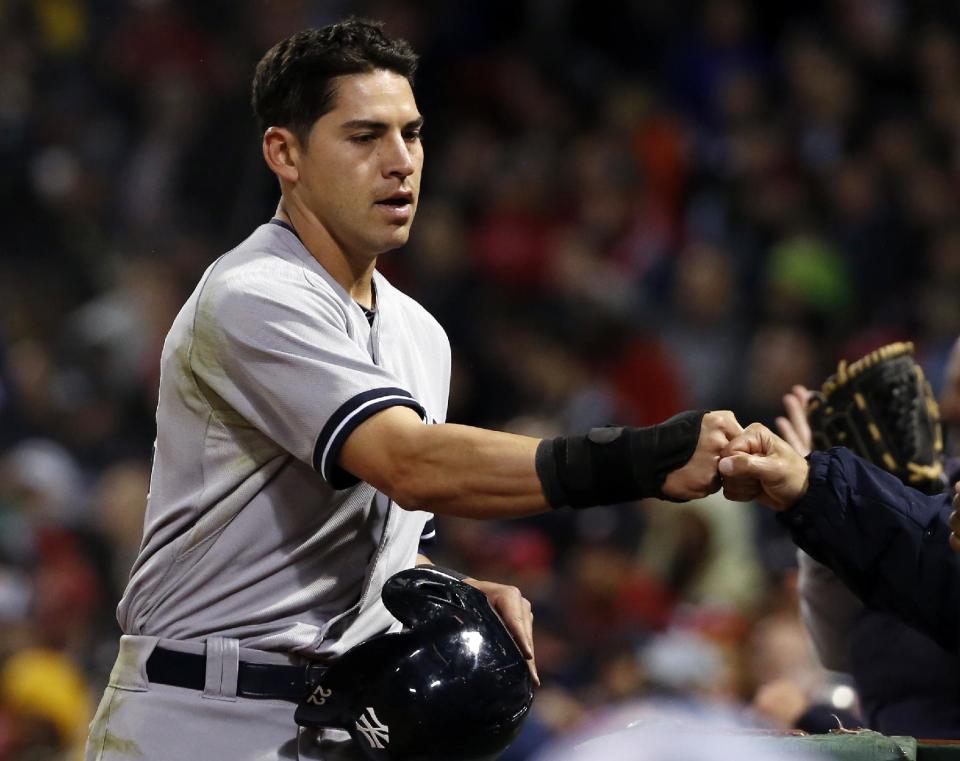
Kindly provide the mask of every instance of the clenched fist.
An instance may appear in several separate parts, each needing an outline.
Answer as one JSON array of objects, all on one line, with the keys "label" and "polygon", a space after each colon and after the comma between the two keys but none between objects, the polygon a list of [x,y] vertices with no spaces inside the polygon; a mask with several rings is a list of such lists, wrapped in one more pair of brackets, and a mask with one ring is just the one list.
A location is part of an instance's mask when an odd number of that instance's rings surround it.
[{"label": "clenched fist", "polygon": [[755,500],[777,511],[785,510],[792,506],[806,493],[808,486],[809,466],[806,460],[785,441],[760,423],[753,423],[725,446],[717,467],[724,480],[724,493],[727,498],[738,501]]},{"label": "clenched fist", "polygon": [[705,414],[703,418],[696,450],[686,464],[668,474],[662,489],[663,493],[672,499],[687,500],[702,498],[717,491],[721,485],[718,464],[722,453],[730,441],[742,433],[743,429],[731,411],[713,411]]}]

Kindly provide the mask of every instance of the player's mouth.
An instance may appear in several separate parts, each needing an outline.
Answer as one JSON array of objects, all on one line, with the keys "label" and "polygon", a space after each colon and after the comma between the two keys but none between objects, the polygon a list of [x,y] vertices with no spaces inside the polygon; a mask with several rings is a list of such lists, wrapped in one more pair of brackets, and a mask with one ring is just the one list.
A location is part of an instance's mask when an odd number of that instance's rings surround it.
[{"label": "player's mouth", "polygon": [[387,216],[393,222],[404,223],[411,218],[413,211],[413,193],[410,191],[398,191],[390,195],[377,201],[375,205],[379,207]]}]

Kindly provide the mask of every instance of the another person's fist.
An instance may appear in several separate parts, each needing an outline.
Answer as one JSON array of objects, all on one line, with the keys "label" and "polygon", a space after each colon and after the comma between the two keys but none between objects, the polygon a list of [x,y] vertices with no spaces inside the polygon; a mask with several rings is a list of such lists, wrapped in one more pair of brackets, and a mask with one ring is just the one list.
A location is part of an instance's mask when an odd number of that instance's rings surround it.
[{"label": "another person's fist", "polygon": [[724,494],[730,499],[741,501],[755,500],[777,511],[782,511],[792,506],[807,492],[809,467],[805,459],[786,442],[760,423],[753,423],[725,446],[717,467],[724,480]]},{"label": "another person's fist", "polygon": [[703,418],[696,450],[685,465],[669,473],[662,488],[663,493],[672,499],[681,500],[699,499],[717,491],[721,485],[718,469],[718,463],[722,452],[731,440],[744,431],[731,411],[712,411],[705,414]]}]

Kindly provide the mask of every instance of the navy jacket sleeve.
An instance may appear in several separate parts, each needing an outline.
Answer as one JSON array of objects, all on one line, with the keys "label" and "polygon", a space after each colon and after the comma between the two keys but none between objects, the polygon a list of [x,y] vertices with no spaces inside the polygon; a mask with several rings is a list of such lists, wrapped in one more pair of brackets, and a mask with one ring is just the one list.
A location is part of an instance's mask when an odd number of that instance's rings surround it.
[{"label": "navy jacket sleeve", "polygon": [[960,557],[949,548],[946,519],[950,512],[952,492],[929,496],[904,485],[898,478],[840,447],[824,452],[811,452],[809,487],[806,495],[793,508],[778,515],[789,529],[795,543],[813,557],[831,568],[866,605],[891,612],[953,652],[960,652]]}]

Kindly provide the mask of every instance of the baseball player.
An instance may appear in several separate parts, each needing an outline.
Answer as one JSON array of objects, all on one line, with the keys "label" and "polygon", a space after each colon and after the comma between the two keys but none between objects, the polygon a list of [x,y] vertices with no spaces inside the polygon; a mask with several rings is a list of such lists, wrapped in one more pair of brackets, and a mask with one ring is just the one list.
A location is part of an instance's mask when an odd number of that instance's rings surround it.
[{"label": "baseball player", "polygon": [[[534,514],[560,506],[583,507],[651,496],[691,500],[720,488],[716,465],[721,448],[741,430],[730,412],[688,412],[652,428],[601,428],[586,435],[544,440],[445,423],[450,370],[450,348],[443,329],[423,308],[391,285],[376,269],[377,257],[406,243],[418,204],[423,156],[422,123],[411,86],[417,60],[407,43],[388,38],[376,24],[353,20],[295,34],[272,48],[256,67],[252,101],[261,126],[263,158],[280,183],[281,197],[275,216],[211,265],[175,320],[163,347],[155,455],[142,545],[117,613],[123,632],[118,658],[91,729],[86,759],[328,759],[356,757],[345,734],[299,729],[293,719],[297,702],[309,696],[322,663],[377,634],[399,628],[378,594],[385,580],[399,570],[428,561],[417,549],[433,513],[491,519]],[[486,594],[533,665],[530,605],[515,588],[469,580]]]}]

